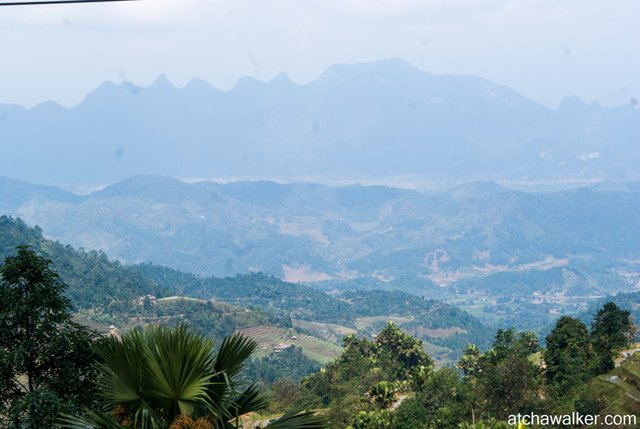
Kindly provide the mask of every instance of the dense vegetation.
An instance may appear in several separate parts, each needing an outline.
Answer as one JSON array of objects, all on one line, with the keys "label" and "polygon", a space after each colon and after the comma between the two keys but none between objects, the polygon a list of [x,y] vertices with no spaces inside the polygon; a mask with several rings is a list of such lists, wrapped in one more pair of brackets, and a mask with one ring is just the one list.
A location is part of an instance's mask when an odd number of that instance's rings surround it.
[{"label": "dense vegetation", "polygon": [[167,287],[174,285],[180,285],[180,293],[191,296],[207,299],[211,298],[245,307],[258,306],[296,318],[342,323],[350,320],[348,305],[324,293],[306,286],[285,282],[275,277],[258,273],[225,278],[206,277],[202,278],[186,273],[164,267],[160,267],[149,264],[144,264],[133,267],[148,280]]},{"label": "dense vegetation", "polygon": [[254,380],[270,387],[279,380],[285,379],[298,382],[308,375],[320,369],[320,364],[306,357],[303,353],[301,349],[295,346],[292,346],[278,353],[270,353],[266,356],[254,359],[247,363],[243,376],[249,380]]},{"label": "dense vegetation", "polygon": [[25,247],[19,247],[15,256],[6,257],[0,268],[0,426],[13,429],[51,427],[59,412],[76,412],[93,404],[98,361],[91,346],[97,334],[72,321],[69,311],[70,303],[62,294],[65,286],[49,265],[49,261]]},{"label": "dense vegetation", "polygon": [[422,344],[392,324],[387,325],[373,341],[351,337],[345,338],[345,349],[341,357],[319,372],[303,380],[301,389],[314,395],[317,406],[326,408],[331,427],[350,427],[354,429],[415,428],[433,429],[440,428],[469,427],[473,421],[480,427],[512,427],[514,415],[531,413],[561,415],[575,412],[595,415],[615,408],[619,413],[640,414],[638,400],[627,401],[625,408],[617,401],[621,394],[602,395],[590,387],[601,380],[599,376],[614,368],[614,358],[619,350],[629,346],[633,335],[633,329],[628,312],[609,302],[595,314],[590,332],[578,319],[563,316],[546,339],[547,347],[543,350],[532,332],[518,332],[512,329],[498,330],[489,350],[482,352],[474,345],[469,345],[457,364],[459,371],[448,367],[435,369],[428,356],[423,354]]},{"label": "dense vegetation", "polygon": [[[469,342],[475,342],[483,347],[488,346],[490,339],[489,331],[472,316],[456,307],[445,304],[440,301],[426,299],[398,291],[352,291],[341,294],[340,298],[350,304],[350,314],[354,317],[391,316],[412,317],[411,321],[402,323],[402,328],[413,335],[434,344],[461,351]],[[456,328],[454,334],[441,337],[429,334],[429,330],[446,329]],[[376,334],[370,330],[368,334]],[[378,329],[382,327],[373,325]]]},{"label": "dense vegetation", "polygon": [[[629,347],[635,336],[632,321],[640,294],[625,294],[605,303],[579,318],[561,317],[549,331],[542,348],[535,333],[499,328],[492,342],[486,342],[486,329],[467,313],[449,305],[396,291],[351,291],[332,295],[260,274],[221,279],[200,277],[150,265],[124,267],[95,252],[79,252],[43,238],[40,230],[28,228],[23,222],[2,216],[0,223],[3,249],[20,240],[33,246],[14,248],[0,268],[2,279],[0,294],[0,360],[3,398],[0,413],[4,425],[13,428],[49,427],[61,412],[67,414],[67,427],[111,427],[111,419],[121,426],[155,414],[156,425],[167,426],[179,419],[187,427],[221,418],[232,423],[243,387],[256,381],[268,390],[258,403],[263,421],[293,409],[311,405],[329,419],[330,427],[375,428],[450,428],[478,423],[497,427],[515,413],[638,413],[640,406],[634,398],[635,380],[640,378],[636,357],[620,360],[619,351]],[[72,299],[80,299],[73,318],[99,326],[118,321],[133,351],[159,341],[173,343],[171,327],[179,322],[184,340],[213,350],[213,340],[224,348],[232,333],[250,326],[266,326],[296,336],[295,326],[319,326],[336,334],[350,328],[355,333],[344,336],[342,354],[322,369],[297,345],[276,353],[264,350],[251,361],[249,352],[242,354],[240,368],[226,374],[235,380],[216,415],[198,406],[177,409],[151,397],[126,405],[104,396],[105,376],[97,362],[110,362],[112,375],[123,369],[116,368],[126,352],[115,359],[105,350],[119,347],[117,340],[97,340],[97,334],[72,321]],[[425,350],[432,350],[435,343],[459,348],[457,367],[439,367]],[[159,348],[134,353],[151,359]],[[258,344],[246,339],[246,349],[253,352]],[[112,272],[122,283],[103,280]],[[106,293],[93,293],[106,281]],[[289,417],[311,416],[295,410]],[[134,326],[159,326],[142,331]],[[62,264],[46,258],[60,256]],[[153,294],[179,294],[162,298]],[[76,286],[64,284],[70,278]],[[158,369],[159,362],[149,366]]]},{"label": "dense vegetation", "polygon": [[[103,332],[112,324],[124,331],[136,326],[159,323],[171,326],[179,321],[185,322],[210,338],[219,341],[241,329],[255,325],[292,328],[292,318],[318,322],[322,325],[333,323],[355,330],[361,335],[373,336],[388,319],[400,315],[408,318],[403,328],[433,345],[431,349],[439,360],[453,362],[468,342],[487,345],[488,331],[472,317],[456,308],[436,301],[417,298],[405,293],[389,291],[356,291],[334,296],[309,287],[285,282],[272,276],[255,274],[226,278],[203,278],[170,269],[147,264],[130,267],[111,261],[102,253],[79,251],[44,238],[40,228],[31,228],[18,219],[0,216],[0,254],[9,256],[19,243],[26,243],[39,253],[53,261],[53,267],[68,286],[65,293],[76,311],[75,316],[77,320]],[[313,361],[286,354],[276,358],[284,368],[286,358],[293,376],[297,378],[308,374],[315,366]],[[339,333],[326,336],[323,332],[303,330],[299,331],[335,342],[344,335]],[[262,382],[273,382],[273,372],[260,371],[254,374]],[[431,337],[428,332],[433,328],[453,329],[444,336]],[[305,353],[308,357],[324,363],[312,353]],[[363,318],[370,318],[372,323],[360,323]],[[172,300],[170,295],[180,295]]]},{"label": "dense vegetation", "polygon": [[[459,353],[467,343],[472,342],[485,346],[489,343],[488,330],[471,315],[453,306],[434,300],[426,299],[398,291],[362,290],[344,292],[337,295],[329,295],[307,286],[289,283],[272,276],[261,274],[250,274],[221,279],[212,277],[202,278],[167,268],[147,264],[134,266],[148,280],[167,287],[177,284],[181,285],[181,292],[193,296],[204,298],[211,298],[247,307],[256,307],[265,308],[272,312],[298,319],[343,325],[350,328],[357,328],[358,318],[379,317],[380,322],[360,330],[361,335],[373,335],[390,318],[399,316],[412,319],[402,325],[404,329],[433,344],[455,350]],[[433,336],[428,333],[430,329],[449,329],[455,328],[451,335]]]},{"label": "dense vegetation", "polygon": [[[316,281],[314,287],[322,291],[351,290],[399,290],[421,296],[443,300],[471,313],[492,330],[506,325],[541,333],[561,314],[584,312],[593,298],[632,289],[639,279],[638,256],[640,195],[638,183],[603,183],[584,188],[545,193],[521,192],[491,183],[468,183],[441,193],[418,192],[378,186],[330,186],[306,183],[280,184],[268,182],[209,183],[185,183],[165,177],[134,177],[88,195],[75,195],[58,189],[21,183],[7,179],[0,180],[0,207],[4,212],[23,216],[31,224],[40,224],[47,233],[78,247],[101,248],[111,256],[132,263],[148,261],[205,276],[229,276],[257,271],[296,281]],[[330,308],[336,305],[316,295],[317,309],[293,308],[293,317],[342,324]],[[445,340],[422,337],[428,343],[458,349],[461,341],[445,344]],[[181,282],[171,282],[180,295]]]},{"label": "dense vegetation", "polygon": [[[0,421],[3,427],[14,429],[44,429],[59,425],[64,428],[85,429],[143,428],[164,429],[191,428],[242,427],[240,417],[267,407],[266,399],[255,384],[242,384],[238,378],[246,360],[256,349],[258,344],[240,334],[224,338],[218,350],[214,353],[214,342],[182,324],[172,328],[160,325],[137,328],[123,335],[111,335],[100,338],[84,327],[72,321],[69,302],[63,295],[66,286],[51,268],[51,261],[40,256],[26,246],[22,246],[0,266]],[[264,428],[322,428],[325,421],[311,412],[295,409],[266,424]]]},{"label": "dense vegetation", "polygon": [[110,313],[119,312],[127,310],[131,301],[146,294],[152,294],[159,297],[169,295],[173,292],[170,287],[154,283],[145,278],[135,270],[116,262],[109,260],[103,252],[76,250],[69,246],[65,246],[57,242],[45,239],[40,228],[27,226],[22,220],[0,215],[0,258],[2,259],[13,254],[17,246],[26,245],[36,250],[40,255],[53,261],[53,268],[68,287],[66,293],[75,308],[98,308],[102,311]]}]

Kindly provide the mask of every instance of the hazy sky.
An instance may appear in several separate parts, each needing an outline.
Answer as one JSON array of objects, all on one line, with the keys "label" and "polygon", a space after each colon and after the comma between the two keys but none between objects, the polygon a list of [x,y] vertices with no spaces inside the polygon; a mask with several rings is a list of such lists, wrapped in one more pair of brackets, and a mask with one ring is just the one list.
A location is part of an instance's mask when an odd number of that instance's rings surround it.
[{"label": "hazy sky", "polygon": [[103,81],[127,80],[146,86],[161,72],[180,87],[193,77],[200,77],[223,89],[229,89],[241,75],[250,75],[265,81],[284,71],[298,84],[313,80],[330,64],[364,62],[400,56],[427,72],[478,75],[511,87],[544,104],[555,106],[565,95],[575,95],[589,102],[595,99],[606,105],[624,104],[640,97],[640,0],[217,0],[144,0],[126,3],[0,8],[0,102],[31,106],[48,98],[72,106]]}]

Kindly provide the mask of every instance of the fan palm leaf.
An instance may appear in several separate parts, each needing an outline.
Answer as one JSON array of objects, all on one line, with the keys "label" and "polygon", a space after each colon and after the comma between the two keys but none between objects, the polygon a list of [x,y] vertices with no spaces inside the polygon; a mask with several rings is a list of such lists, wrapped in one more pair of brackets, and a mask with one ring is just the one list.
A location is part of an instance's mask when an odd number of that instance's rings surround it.
[{"label": "fan palm leaf", "polygon": [[182,324],[173,329],[161,326],[134,329],[119,339],[108,337],[98,342],[96,350],[105,362],[105,369],[101,392],[106,405],[113,408],[122,405],[128,409],[134,423],[143,429],[161,427],[163,421],[173,421],[177,415],[193,416],[198,407],[211,408],[207,390],[213,373],[213,342],[189,330]]},{"label": "fan palm leaf", "polygon": [[120,424],[112,418],[101,413],[94,412],[83,418],[74,416],[62,415],[59,419],[57,426],[66,429],[127,429],[128,427]]},{"label": "fan palm leaf", "polygon": [[268,423],[263,429],[321,429],[327,427],[327,421],[325,417],[317,415],[314,412],[298,408],[289,411],[279,418]]},{"label": "fan palm leaf", "polygon": [[[246,361],[256,349],[258,345],[255,341],[240,334],[235,334],[224,339],[216,355],[214,365],[214,373],[210,380],[208,388],[208,394],[213,404],[219,405],[216,408],[218,420],[227,420],[240,415],[237,411],[241,408],[245,412],[257,411],[265,407],[267,403],[257,393],[257,389],[251,387],[242,393],[238,392],[238,387],[234,379],[240,372],[244,366]],[[256,407],[251,410],[251,406]]]},{"label": "fan palm leaf", "polygon": [[217,374],[223,372],[230,378],[234,377],[245,367],[245,362],[253,353],[258,348],[258,343],[252,339],[238,333],[232,336],[225,337],[216,356],[214,367]]},{"label": "fan palm leaf", "polygon": [[213,361],[213,342],[187,329],[185,325],[181,325],[174,329],[170,329],[162,326],[149,328],[146,338],[148,342],[147,347],[147,363],[145,370],[146,394],[166,412],[169,421],[173,421],[177,415],[194,416],[197,406],[202,405],[211,406],[208,395],[208,387],[212,375]]},{"label": "fan palm leaf", "polygon": [[[213,351],[213,342],[190,330],[184,325],[178,325],[174,329],[160,326],[134,329],[119,339],[112,337],[101,339],[95,347],[104,362],[103,375],[100,385],[104,408],[111,411],[111,416],[96,412],[83,418],[63,416],[58,426],[68,429],[118,429],[133,427],[142,429],[215,428],[240,428],[240,416],[263,409],[269,404],[255,384],[241,390],[236,379],[246,361],[257,348],[256,342],[241,335],[226,337],[216,355]],[[325,419],[299,409],[287,413],[267,426],[272,429],[316,429],[325,427]]]}]

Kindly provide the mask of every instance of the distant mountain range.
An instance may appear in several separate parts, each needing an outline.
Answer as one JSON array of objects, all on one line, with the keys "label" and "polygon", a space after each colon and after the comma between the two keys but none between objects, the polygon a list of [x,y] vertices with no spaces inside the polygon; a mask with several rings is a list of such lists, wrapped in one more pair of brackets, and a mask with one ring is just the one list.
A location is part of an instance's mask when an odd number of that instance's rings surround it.
[{"label": "distant mountain range", "polygon": [[448,292],[464,295],[471,291],[497,296],[530,296],[534,293],[574,296],[601,295],[619,290],[627,292],[640,286],[640,182],[601,185],[550,193],[527,193],[508,189],[491,182],[468,183],[440,193],[427,193],[380,186],[330,186],[310,183],[238,182],[223,184],[211,182],[186,183],[160,176],[138,176],[114,184],[100,191],[81,196],[57,188],[32,185],[10,179],[0,179],[0,214],[19,216],[31,225],[40,225],[48,236],[80,248],[104,250],[107,254],[130,263],[151,262],[202,275],[231,276],[238,273],[263,272],[295,282],[315,283],[329,287],[401,289],[439,298]]},{"label": "distant mountain range", "polygon": [[435,179],[478,180],[515,179],[583,179],[588,178],[637,179],[640,157],[640,111],[632,105],[608,109],[597,104],[587,105],[575,98],[565,99],[557,110],[549,109],[506,87],[476,77],[426,74],[400,59],[364,64],[331,66],[318,80],[304,85],[293,84],[284,74],[266,83],[243,77],[230,91],[221,91],[196,78],[183,88],[176,88],[163,75],[150,87],[141,88],[129,83],[104,83],[78,105],[69,109],[49,101],[31,109],[0,104],[0,174],[32,182],[68,185],[110,183],[138,174],[156,174],[174,177],[311,177],[342,178],[417,175]]}]

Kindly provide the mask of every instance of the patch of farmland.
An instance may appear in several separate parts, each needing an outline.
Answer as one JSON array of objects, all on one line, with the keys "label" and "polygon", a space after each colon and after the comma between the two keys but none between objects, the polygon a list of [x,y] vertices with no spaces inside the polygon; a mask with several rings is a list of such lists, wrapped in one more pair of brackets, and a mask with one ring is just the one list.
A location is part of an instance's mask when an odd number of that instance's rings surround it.
[{"label": "patch of farmland", "polygon": [[279,349],[293,345],[300,348],[304,355],[322,364],[325,364],[338,357],[343,349],[337,345],[313,336],[299,333],[290,327],[289,329],[263,325],[259,325],[251,327],[245,328],[238,331],[244,335],[253,339],[258,343],[258,347],[257,356],[266,355],[272,352],[278,352]]}]

